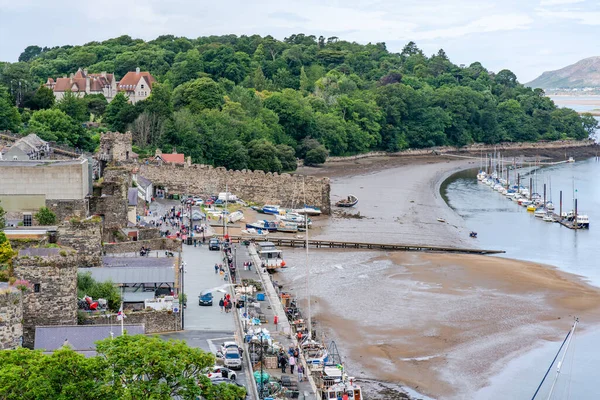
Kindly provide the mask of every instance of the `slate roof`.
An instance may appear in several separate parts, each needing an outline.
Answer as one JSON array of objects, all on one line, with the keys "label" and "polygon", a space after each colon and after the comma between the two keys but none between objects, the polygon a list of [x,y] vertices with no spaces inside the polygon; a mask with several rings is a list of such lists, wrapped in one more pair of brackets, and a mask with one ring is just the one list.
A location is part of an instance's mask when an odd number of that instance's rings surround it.
[{"label": "slate roof", "polygon": [[89,271],[95,280],[100,282],[111,281],[116,284],[134,284],[175,283],[175,272],[173,267],[168,268],[162,267],[151,268],[143,267],[134,267],[128,266],[126,267],[103,267],[79,268],[79,272],[85,273]]},{"label": "slate roof", "polygon": [[137,206],[138,202],[138,192],[137,188],[129,188],[128,191],[128,205],[131,206]]},{"label": "slate roof", "polygon": [[143,177],[138,175],[137,177],[137,181],[138,185],[145,189],[149,187],[152,183],[151,181]]},{"label": "slate roof", "polygon": [[104,267],[140,267],[151,268],[155,267],[170,268],[174,267],[174,258],[168,257],[130,257],[108,256],[102,256],[102,262]]},{"label": "slate roof", "polygon": [[[52,351],[61,348],[65,343],[65,338],[68,345],[76,351],[89,357],[94,356],[96,352],[95,342],[110,337],[111,329],[115,338],[121,335],[121,326],[116,323],[112,325],[85,325],[63,326],[36,326],[34,349],[44,349],[47,351]],[[143,324],[124,324],[124,328],[129,335],[141,334],[145,334],[145,328]]]},{"label": "slate roof", "polygon": [[19,250],[18,256],[26,256],[33,257],[37,256],[42,257],[47,257],[54,256],[58,255],[61,250],[60,248],[27,248]]},{"label": "slate roof", "polygon": [[32,133],[24,137],[17,140],[13,145],[13,147],[16,147],[28,154],[38,151],[42,148],[47,147],[48,143],[40,138],[35,134]]}]

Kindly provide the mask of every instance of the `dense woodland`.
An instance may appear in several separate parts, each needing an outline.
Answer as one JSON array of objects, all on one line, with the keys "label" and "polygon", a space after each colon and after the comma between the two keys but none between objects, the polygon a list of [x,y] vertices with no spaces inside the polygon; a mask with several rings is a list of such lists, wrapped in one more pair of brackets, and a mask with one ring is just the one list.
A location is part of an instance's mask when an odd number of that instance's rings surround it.
[{"label": "dense woodland", "polygon": [[[489,72],[479,62],[463,68],[451,63],[443,50],[429,57],[410,41],[399,54],[389,52],[384,43],[362,45],[341,40],[297,34],[280,41],[268,36],[214,36],[191,39],[167,35],[148,42],[126,36],[83,45],[48,48],[28,46],[15,63],[0,63],[0,130],[37,133],[40,137],[93,151],[103,130],[133,131],[136,149],[143,154],[159,147],[166,151],[176,150],[192,156],[193,161],[238,169],[246,168],[278,171],[295,170],[296,158],[303,158],[308,165],[322,163],[327,155],[348,155],[374,150],[394,151],[443,145],[464,145],[476,142],[527,141],[587,138],[597,127],[597,121],[589,115],[579,116],[574,110],[557,108],[542,90],[523,87],[511,71]],[[50,77],[60,77],[86,67],[90,73],[115,72],[117,79],[137,67],[149,71],[158,79],[148,100],[131,105],[123,95],[119,95],[108,105],[101,94],[78,98],[71,95],[56,103],[51,91],[40,85]],[[84,128],[82,122],[98,121],[101,128]]]}]

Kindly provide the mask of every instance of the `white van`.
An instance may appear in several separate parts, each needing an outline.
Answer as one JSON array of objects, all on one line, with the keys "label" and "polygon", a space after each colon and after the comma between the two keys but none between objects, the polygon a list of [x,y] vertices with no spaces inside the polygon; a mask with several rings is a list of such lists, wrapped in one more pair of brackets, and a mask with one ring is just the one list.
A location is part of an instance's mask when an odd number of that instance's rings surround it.
[{"label": "white van", "polygon": [[235,195],[229,192],[222,192],[218,194],[218,199],[223,201],[234,202],[238,200],[238,197]]}]

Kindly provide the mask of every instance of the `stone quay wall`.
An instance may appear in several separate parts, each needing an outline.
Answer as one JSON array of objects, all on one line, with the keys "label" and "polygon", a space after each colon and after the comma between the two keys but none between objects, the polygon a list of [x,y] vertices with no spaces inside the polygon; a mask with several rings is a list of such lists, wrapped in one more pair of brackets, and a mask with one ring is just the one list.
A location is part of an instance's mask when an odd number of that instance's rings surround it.
[{"label": "stone quay wall", "polygon": [[163,186],[169,193],[190,194],[205,196],[212,195],[226,191],[226,184],[228,191],[248,202],[255,202],[261,204],[279,204],[284,207],[299,208],[304,205],[303,180],[305,185],[306,195],[306,204],[320,207],[325,214],[330,214],[330,182],[328,178],[304,177],[300,175],[290,174],[266,173],[262,171],[253,171],[245,170],[237,171],[197,164],[180,166],[176,165],[148,165],[144,164],[139,167],[139,174],[152,181],[154,187]]},{"label": "stone quay wall", "polygon": [[138,230],[138,241],[141,241],[155,239],[161,239],[161,231],[157,228],[144,228],[140,227]]},{"label": "stone quay wall", "polygon": [[143,240],[114,243],[105,243],[103,249],[105,254],[128,253],[135,253],[137,254],[142,246],[149,248],[152,250],[163,250],[167,251],[178,252],[182,250],[182,244],[181,240],[165,238],[159,238],[157,239]]},{"label": "stone quay wall", "polygon": [[[146,334],[168,332],[181,330],[181,314],[165,311],[137,311],[135,312],[125,312],[126,317],[125,322],[127,324],[144,324]],[[97,325],[106,324],[106,318],[102,315],[92,315],[87,318],[84,324]]]},{"label": "stone quay wall", "polygon": [[20,346],[23,334],[23,304],[22,295],[20,291],[16,289],[8,288],[10,289],[0,289],[0,351],[5,350],[14,349]]},{"label": "stone quay wall", "polygon": [[[23,300],[23,346],[33,348],[35,337],[35,327],[42,325],[77,325],[77,268],[81,261],[75,252],[62,251],[61,255],[49,257],[18,257],[13,260],[14,275],[19,279],[25,279],[33,285],[33,289],[26,293]],[[38,284],[39,291],[35,292]]]}]

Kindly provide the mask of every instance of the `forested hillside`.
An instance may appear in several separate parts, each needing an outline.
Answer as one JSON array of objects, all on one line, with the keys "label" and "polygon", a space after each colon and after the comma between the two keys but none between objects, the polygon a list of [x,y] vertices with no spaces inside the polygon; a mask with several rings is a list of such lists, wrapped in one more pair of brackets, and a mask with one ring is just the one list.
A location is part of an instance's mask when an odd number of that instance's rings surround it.
[{"label": "forested hillside", "polygon": [[[392,151],[441,145],[463,145],[475,142],[536,141],[541,139],[586,138],[596,127],[596,120],[567,109],[558,109],[542,91],[524,87],[508,69],[493,74],[477,62],[463,69],[451,63],[442,49],[428,58],[412,41],[398,54],[389,52],[384,43],[362,45],[341,40],[297,34],[280,41],[268,36],[215,36],[192,39],[164,35],[149,42],[125,36],[79,46],[44,48],[30,46],[19,56],[19,62],[0,64],[0,129],[38,133],[41,137],[88,149],[93,149],[102,130],[132,130],[138,151],[150,151],[158,146],[168,152],[174,147],[199,162],[239,169],[244,168],[278,171],[295,169],[295,157],[305,158],[308,163],[321,163],[326,155],[349,155],[376,149]],[[148,100],[131,105],[120,94],[108,106],[100,94],[80,99],[70,95],[55,104],[51,90],[39,86],[50,77],[56,78],[86,67],[90,73],[114,72],[118,79],[136,67],[149,71],[158,79]],[[90,120],[101,122],[100,128],[83,128],[81,123]]]}]

